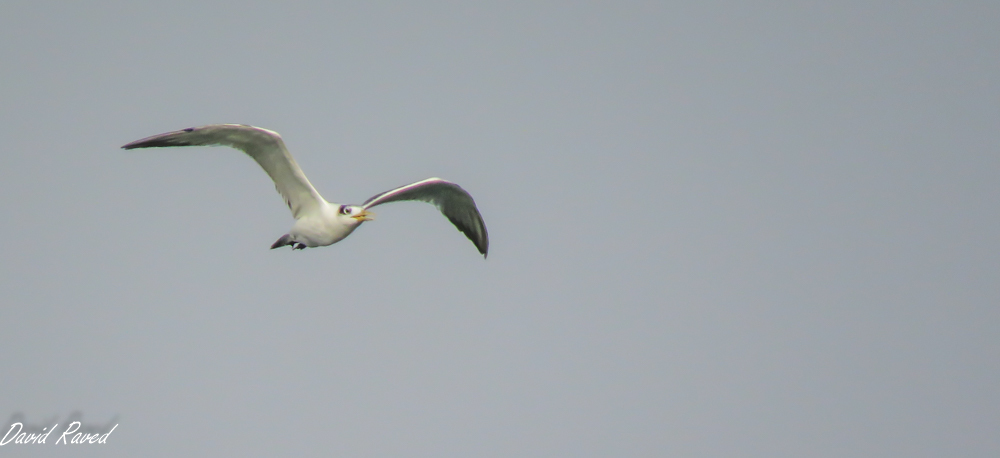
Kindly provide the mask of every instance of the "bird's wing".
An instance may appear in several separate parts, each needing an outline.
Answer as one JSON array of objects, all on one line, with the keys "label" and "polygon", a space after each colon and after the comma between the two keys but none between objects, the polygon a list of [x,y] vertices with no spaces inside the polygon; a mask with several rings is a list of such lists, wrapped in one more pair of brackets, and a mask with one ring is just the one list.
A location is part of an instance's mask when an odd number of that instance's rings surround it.
[{"label": "bird's wing", "polygon": [[137,148],[179,146],[228,146],[241,150],[254,159],[274,181],[276,189],[282,196],[296,219],[307,214],[318,212],[324,200],[311,184],[285,146],[279,134],[272,131],[252,126],[231,124],[218,124],[185,129],[152,136],[126,144],[122,148],[127,150]]},{"label": "bird's wing", "polygon": [[390,190],[372,197],[361,206],[365,209],[390,202],[408,200],[424,201],[434,205],[462,232],[471,240],[481,253],[486,257],[489,243],[487,229],[471,195],[458,185],[438,178],[431,178]]}]

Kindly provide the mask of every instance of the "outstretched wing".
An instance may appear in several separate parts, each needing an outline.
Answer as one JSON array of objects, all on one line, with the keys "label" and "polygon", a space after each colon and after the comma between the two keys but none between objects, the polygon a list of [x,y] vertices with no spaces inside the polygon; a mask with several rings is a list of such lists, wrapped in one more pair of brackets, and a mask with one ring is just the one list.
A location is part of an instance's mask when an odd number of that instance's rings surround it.
[{"label": "outstretched wing", "polygon": [[246,125],[228,124],[217,124],[180,130],[152,136],[126,144],[122,148],[127,150],[138,148],[178,146],[228,146],[241,150],[254,159],[272,179],[278,192],[283,196],[293,215],[297,219],[304,215],[317,212],[324,200],[311,184],[285,146],[279,134],[269,130]]},{"label": "outstretched wing", "polygon": [[458,185],[438,178],[431,178],[400,187],[377,195],[369,199],[361,206],[365,209],[390,202],[407,200],[412,201],[424,201],[434,205],[462,232],[471,240],[481,253],[486,257],[489,244],[487,229],[471,195]]}]

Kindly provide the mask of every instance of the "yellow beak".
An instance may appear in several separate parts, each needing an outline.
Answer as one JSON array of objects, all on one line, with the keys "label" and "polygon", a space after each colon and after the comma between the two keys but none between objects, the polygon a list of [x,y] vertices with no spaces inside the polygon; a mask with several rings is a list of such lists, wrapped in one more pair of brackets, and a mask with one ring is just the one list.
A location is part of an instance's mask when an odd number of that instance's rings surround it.
[{"label": "yellow beak", "polygon": [[369,221],[374,219],[375,214],[362,209],[360,213],[352,216],[351,217],[359,221]]}]

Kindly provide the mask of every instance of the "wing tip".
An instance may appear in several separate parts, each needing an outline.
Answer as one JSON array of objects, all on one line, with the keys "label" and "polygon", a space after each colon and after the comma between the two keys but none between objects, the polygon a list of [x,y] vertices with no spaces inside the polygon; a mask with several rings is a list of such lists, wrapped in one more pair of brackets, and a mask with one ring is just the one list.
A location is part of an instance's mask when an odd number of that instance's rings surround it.
[{"label": "wing tip", "polygon": [[179,134],[186,133],[190,133],[198,129],[194,127],[188,127],[180,130],[152,136],[134,141],[122,146],[122,149],[127,150],[140,148],[155,147],[182,146],[192,146],[193,142],[182,140],[175,137]]},{"label": "wing tip", "polygon": [[484,233],[478,235],[482,237],[475,237],[472,233],[468,232],[465,234],[474,245],[483,256],[486,260],[488,256],[489,245],[489,241],[488,237],[485,233],[485,225],[480,226],[484,232]]},{"label": "wing tip", "polygon": [[194,146],[192,142],[175,139],[163,138],[154,138],[152,139],[145,139],[136,141],[122,146],[122,149],[128,150],[140,148],[160,147],[181,146]]},{"label": "wing tip", "polygon": [[145,146],[143,144],[142,146],[143,140],[137,140],[139,141],[134,141],[129,143],[122,146],[121,145],[121,149],[126,150],[141,148]]}]

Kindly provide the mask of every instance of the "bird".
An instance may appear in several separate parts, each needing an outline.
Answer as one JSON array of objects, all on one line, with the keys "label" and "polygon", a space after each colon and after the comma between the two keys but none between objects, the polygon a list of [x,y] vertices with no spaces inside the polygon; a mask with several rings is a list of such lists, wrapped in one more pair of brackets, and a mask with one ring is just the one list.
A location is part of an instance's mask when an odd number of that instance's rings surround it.
[{"label": "bird", "polygon": [[295,220],[291,229],[271,245],[271,250],[290,245],[293,251],[332,245],[348,236],[364,222],[372,220],[374,215],[369,208],[396,201],[422,201],[435,205],[444,216],[472,242],[485,259],[488,253],[489,242],[487,228],[472,196],[457,184],[435,177],[418,181],[377,194],[359,205],[333,203],[324,199],[309,181],[286,147],[280,135],[270,130],[243,124],[212,124],[159,134],[131,142],[122,146],[124,150],[158,147],[197,146],[228,146],[242,151],[255,160],[272,179],[279,194],[283,197]]}]

